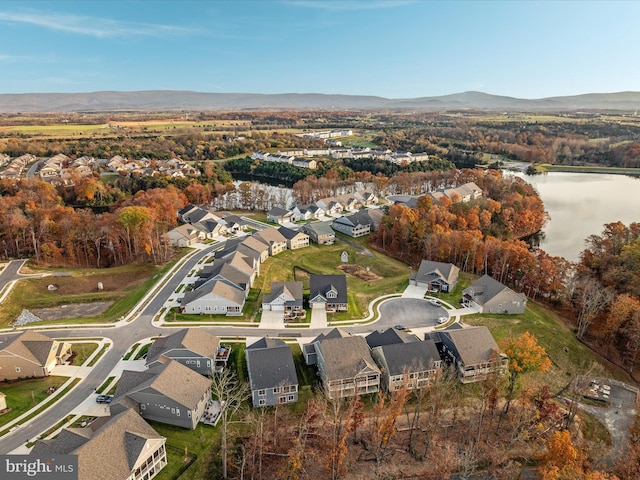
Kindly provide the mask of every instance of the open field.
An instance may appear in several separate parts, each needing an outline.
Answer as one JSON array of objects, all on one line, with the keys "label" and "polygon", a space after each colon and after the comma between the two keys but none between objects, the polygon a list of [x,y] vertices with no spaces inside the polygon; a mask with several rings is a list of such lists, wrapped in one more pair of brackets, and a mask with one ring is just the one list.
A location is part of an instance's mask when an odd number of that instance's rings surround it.
[{"label": "open field", "polygon": [[[64,320],[65,323],[75,323],[108,322],[115,320],[129,311],[152,286],[171,264],[162,268],[149,264],[136,264],[106,269],[82,269],[64,270],[72,275],[65,277],[55,277],[33,278],[22,280],[12,290],[7,300],[0,305],[0,326],[7,326],[25,309],[49,308],[72,304],[110,301],[114,303],[104,312],[95,316]],[[57,285],[57,290],[48,291],[49,284]],[[103,291],[98,291],[97,282],[103,282]],[[48,269],[53,272],[60,269]],[[39,325],[46,325],[45,321]]]},{"label": "open field", "polygon": [[96,133],[107,133],[111,131],[108,125],[92,125],[70,124],[60,124],[56,125],[37,125],[15,126],[0,126],[0,133],[7,133],[24,135],[43,136],[61,136],[65,137],[74,136],[78,136]]}]

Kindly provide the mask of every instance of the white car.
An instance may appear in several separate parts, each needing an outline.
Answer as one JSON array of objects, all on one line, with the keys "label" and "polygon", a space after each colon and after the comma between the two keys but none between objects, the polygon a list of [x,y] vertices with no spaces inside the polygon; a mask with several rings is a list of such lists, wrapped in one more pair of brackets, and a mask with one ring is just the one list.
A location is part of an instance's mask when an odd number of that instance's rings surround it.
[{"label": "white car", "polygon": [[433,305],[438,307],[442,305],[441,304],[439,300],[433,299],[429,299],[428,302]]},{"label": "white car", "polygon": [[439,317],[437,321],[439,324],[443,324],[448,322],[448,317],[444,316],[440,317]]}]

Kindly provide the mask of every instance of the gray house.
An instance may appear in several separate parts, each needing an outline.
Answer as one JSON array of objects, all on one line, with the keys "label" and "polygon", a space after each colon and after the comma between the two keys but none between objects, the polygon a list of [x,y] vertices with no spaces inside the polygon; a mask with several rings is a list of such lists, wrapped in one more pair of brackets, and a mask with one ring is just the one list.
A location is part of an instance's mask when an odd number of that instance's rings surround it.
[{"label": "gray house", "polygon": [[351,215],[338,218],[332,221],[332,228],[351,237],[358,237],[367,235],[371,233],[372,221],[367,215],[361,215],[359,212]]},{"label": "gray house", "polygon": [[499,348],[487,327],[480,326],[450,330],[446,330],[438,332],[439,341],[438,341],[442,359],[454,366],[456,373],[462,383],[469,383],[485,379],[490,374],[494,373],[503,374],[507,372],[508,364],[508,358]]},{"label": "gray house", "polygon": [[259,407],[298,402],[298,380],[292,353],[290,347],[279,339],[263,338],[245,349],[253,407]]},{"label": "gray house", "polygon": [[348,307],[348,303],[346,275],[316,275],[312,274],[310,277],[310,285],[309,304],[312,309],[319,308],[323,308],[330,312],[347,311]]},{"label": "gray house", "polygon": [[314,222],[305,224],[301,228],[302,231],[309,235],[310,239],[314,242],[320,245],[325,244],[330,245],[335,242],[335,233],[331,226],[331,222]]},{"label": "gray house", "polygon": [[316,365],[326,393],[331,398],[337,398],[378,392],[380,385],[380,370],[371,356],[370,350],[364,337],[358,336],[352,336],[338,329],[334,329],[327,334],[321,334],[309,344],[303,345],[303,351],[307,364]]},{"label": "gray house", "polygon": [[123,408],[134,408],[143,418],[186,428],[194,429],[202,417],[208,404],[211,400],[211,381],[207,378],[174,360],[170,360],[165,363],[157,363],[146,371],[134,371],[124,370],[118,384],[111,407],[112,413],[119,411]]},{"label": "gray house", "polygon": [[422,286],[433,292],[451,292],[457,283],[459,272],[459,268],[453,264],[426,260],[422,260],[418,271],[410,275],[410,285]]},{"label": "gray house", "polygon": [[303,307],[303,286],[302,282],[297,281],[293,282],[271,282],[271,292],[263,296],[262,305],[263,310],[268,311],[284,311],[284,319],[294,319],[298,317],[304,317],[306,313]]},{"label": "gray house", "polygon": [[371,349],[379,346],[403,343],[417,342],[420,341],[415,335],[402,331],[391,328],[381,331],[377,330],[364,337],[367,343]]},{"label": "gray house", "polygon": [[476,309],[481,313],[512,314],[523,314],[526,308],[526,295],[522,293],[518,293],[494,279],[490,276],[485,274],[462,292],[462,304],[467,307],[471,307]]},{"label": "gray house", "polygon": [[441,365],[441,359],[433,339],[422,341],[375,346],[372,350],[372,356],[382,371],[381,382],[384,389],[389,392],[399,390],[405,383],[409,390],[422,388],[429,385]]},{"label": "gray house", "polygon": [[78,480],[149,480],[155,477],[167,464],[165,445],[166,439],[158,434],[137,412],[131,409],[126,409],[111,417],[101,417],[85,428],[64,428],[55,439],[37,441],[30,454],[41,456],[76,455],[78,460]]},{"label": "gray house", "polygon": [[199,329],[182,329],[168,336],[157,338],[148,350],[146,364],[149,368],[159,363],[164,363],[170,360],[174,360],[205,376],[212,376],[216,372],[221,372],[226,365],[231,351],[230,347],[221,347],[219,338]]}]

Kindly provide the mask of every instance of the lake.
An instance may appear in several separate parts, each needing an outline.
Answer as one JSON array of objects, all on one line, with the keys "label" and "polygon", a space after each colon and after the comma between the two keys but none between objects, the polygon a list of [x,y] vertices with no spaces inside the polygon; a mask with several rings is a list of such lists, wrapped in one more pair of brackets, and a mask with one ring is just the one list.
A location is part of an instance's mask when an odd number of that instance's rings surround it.
[{"label": "lake", "polygon": [[640,179],[623,175],[551,172],[530,177],[519,173],[515,174],[534,186],[539,193],[551,218],[543,230],[544,236],[539,245],[551,255],[560,256],[572,261],[577,261],[580,253],[585,248],[585,239],[592,234],[602,234],[604,224],[619,221],[628,224],[632,222],[640,222]]}]

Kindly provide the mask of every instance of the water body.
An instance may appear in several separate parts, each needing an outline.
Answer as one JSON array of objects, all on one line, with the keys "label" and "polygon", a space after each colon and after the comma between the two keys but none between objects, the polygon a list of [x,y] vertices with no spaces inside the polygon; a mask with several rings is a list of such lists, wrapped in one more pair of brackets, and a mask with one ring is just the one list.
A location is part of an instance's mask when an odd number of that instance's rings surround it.
[{"label": "water body", "polygon": [[544,237],[540,242],[540,247],[552,255],[560,256],[572,261],[578,261],[580,252],[585,249],[585,239],[592,234],[602,234],[604,224],[619,221],[627,225],[632,222],[640,222],[640,179],[623,175],[550,172],[545,174],[530,176],[519,173],[515,174],[535,187],[542,199],[551,219],[544,228]]}]

